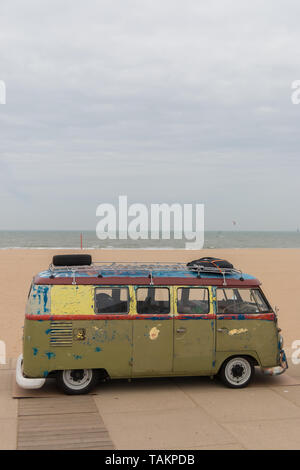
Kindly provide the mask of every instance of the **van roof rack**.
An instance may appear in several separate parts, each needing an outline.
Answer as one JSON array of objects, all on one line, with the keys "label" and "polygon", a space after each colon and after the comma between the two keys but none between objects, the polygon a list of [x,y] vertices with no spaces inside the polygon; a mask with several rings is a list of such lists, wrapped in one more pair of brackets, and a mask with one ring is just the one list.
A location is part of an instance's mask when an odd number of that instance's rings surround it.
[{"label": "van roof rack", "polygon": [[73,274],[74,277],[82,271],[94,272],[96,277],[102,277],[112,275],[124,274],[124,272],[131,274],[144,274],[152,280],[152,278],[156,273],[163,272],[174,272],[195,273],[200,279],[202,273],[220,275],[222,275],[224,280],[224,285],[226,284],[225,275],[238,274],[241,276],[240,280],[244,280],[242,271],[235,268],[225,268],[205,266],[196,264],[188,266],[184,263],[173,262],[169,263],[159,262],[152,263],[134,262],[130,261],[116,262],[104,261],[102,262],[94,262],[90,265],[70,266],[56,266],[50,264],[49,269],[53,274],[62,271],[67,271]]}]

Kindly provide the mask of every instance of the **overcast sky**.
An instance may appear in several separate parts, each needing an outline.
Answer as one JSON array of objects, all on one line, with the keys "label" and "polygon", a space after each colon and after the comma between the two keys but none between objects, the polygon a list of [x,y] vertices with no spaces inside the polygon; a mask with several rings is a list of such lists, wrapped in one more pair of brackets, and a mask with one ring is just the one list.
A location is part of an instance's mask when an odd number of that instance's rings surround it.
[{"label": "overcast sky", "polygon": [[253,0],[211,0],[207,3],[195,0],[111,0],[65,1],[1,0],[0,21],[0,79],[5,81],[7,89],[6,105],[0,105],[0,229],[94,229],[96,225],[96,206],[103,202],[116,203],[118,195],[127,195],[130,203],[205,203],[206,229],[231,229],[233,219],[240,230],[295,230],[300,224],[299,201],[299,139],[300,107],[291,103],[291,83],[300,78],[299,46],[300,42],[300,5],[299,1]]}]

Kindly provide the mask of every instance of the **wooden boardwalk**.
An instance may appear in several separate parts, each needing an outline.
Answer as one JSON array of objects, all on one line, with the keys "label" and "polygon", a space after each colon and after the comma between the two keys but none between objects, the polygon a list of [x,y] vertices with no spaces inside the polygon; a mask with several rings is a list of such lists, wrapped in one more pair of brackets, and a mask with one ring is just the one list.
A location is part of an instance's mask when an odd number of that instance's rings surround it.
[{"label": "wooden boardwalk", "polygon": [[97,450],[106,449],[115,449],[94,401],[93,397],[89,396],[60,396],[51,398],[29,398],[19,399],[18,418],[18,427],[17,450],[37,450],[41,449],[54,450],[68,449],[75,450],[93,449]]}]

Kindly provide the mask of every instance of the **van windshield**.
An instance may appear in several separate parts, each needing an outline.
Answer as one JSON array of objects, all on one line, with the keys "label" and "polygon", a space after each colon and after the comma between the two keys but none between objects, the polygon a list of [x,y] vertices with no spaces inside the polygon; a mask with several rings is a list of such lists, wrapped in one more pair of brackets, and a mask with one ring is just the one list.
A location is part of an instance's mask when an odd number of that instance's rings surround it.
[{"label": "van windshield", "polygon": [[270,306],[259,289],[235,288],[217,288],[217,313],[221,314],[224,313],[250,314],[263,313],[271,312],[272,310]]}]

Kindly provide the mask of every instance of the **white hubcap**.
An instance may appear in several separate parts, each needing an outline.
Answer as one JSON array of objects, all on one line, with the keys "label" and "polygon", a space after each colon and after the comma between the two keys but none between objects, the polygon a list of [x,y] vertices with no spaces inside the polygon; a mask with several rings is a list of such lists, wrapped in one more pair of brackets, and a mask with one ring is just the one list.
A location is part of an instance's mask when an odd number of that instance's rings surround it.
[{"label": "white hubcap", "polygon": [[228,382],[233,385],[242,385],[248,381],[251,375],[251,366],[247,360],[243,358],[234,358],[228,362],[225,368],[225,375]]},{"label": "white hubcap", "polygon": [[63,380],[66,386],[67,386],[71,389],[76,390],[81,390],[88,386],[90,383],[92,379],[92,370],[85,369],[83,370],[67,370],[63,371]]}]

